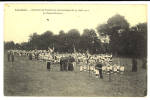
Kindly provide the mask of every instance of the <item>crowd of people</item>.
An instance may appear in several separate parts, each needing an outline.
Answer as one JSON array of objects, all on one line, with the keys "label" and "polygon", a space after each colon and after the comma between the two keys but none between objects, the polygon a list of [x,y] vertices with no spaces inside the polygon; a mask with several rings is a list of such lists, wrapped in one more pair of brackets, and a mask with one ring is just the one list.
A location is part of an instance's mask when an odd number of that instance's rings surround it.
[{"label": "crowd of people", "polygon": [[[28,50],[30,51],[22,50],[10,50],[8,51],[8,55],[10,54],[12,55],[25,56],[29,57],[29,60],[31,60],[46,61],[47,63],[47,68],[50,72],[51,66],[50,68],[51,64],[55,64],[56,63],[60,64],[60,71],[74,71],[75,68],[77,68],[77,64],[78,64],[80,72],[86,71],[90,73],[90,74],[94,74],[96,77],[103,78],[103,74],[106,73],[106,74],[117,73],[123,73],[125,71],[125,67],[122,65],[113,64],[112,57],[112,55],[110,54],[98,54],[92,55],[88,53],[63,53],[63,54],[52,52],[49,50]],[[9,59],[8,61],[10,61]]]}]

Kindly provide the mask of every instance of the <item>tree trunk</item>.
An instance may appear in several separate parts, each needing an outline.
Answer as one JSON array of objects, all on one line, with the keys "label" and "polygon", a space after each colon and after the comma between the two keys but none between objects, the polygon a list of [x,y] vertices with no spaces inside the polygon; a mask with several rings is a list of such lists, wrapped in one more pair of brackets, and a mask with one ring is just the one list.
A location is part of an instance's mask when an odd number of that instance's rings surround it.
[{"label": "tree trunk", "polygon": [[137,61],[134,57],[132,60],[132,72],[137,72]]},{"label": "tree trunk", "polygon": [[145,69],[147,69],[147,60],[148,59],[144,58],[142,60],[143,65],[142,63],[142,68]]}]

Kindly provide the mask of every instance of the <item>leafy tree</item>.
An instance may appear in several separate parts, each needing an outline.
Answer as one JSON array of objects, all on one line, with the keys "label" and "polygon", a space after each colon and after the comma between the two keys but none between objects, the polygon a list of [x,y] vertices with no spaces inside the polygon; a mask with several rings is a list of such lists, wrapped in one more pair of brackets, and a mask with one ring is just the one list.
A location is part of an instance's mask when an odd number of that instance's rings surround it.
[{"label": "leafy tree", "polygon": [[51,31],[47,31],[42,34],[40,35],[36,34],[38,33],[33,33],[33,35],[30,35],[29,44],[31,49],[48,49],[49,46],[52,47],[52,45],[54,42],[53,33]]},{"label": "leafy tree", "polygon": [[94,31],[96,30],[90,29],[84,29],[83,34],[81,36],[80,44],[82,47],[81,46],[82,50],[82,51],[86,52],[88,50],[91,54],[98,53],[99,53],[101,48],[99,47],[101,47],[101,43],[97,36],[96,32]]},{"label": "leafy tree", "polygon": [[18,43],[15,44],[15,49],[19,49],[17,50],[21,49],[21,45]]},{"label": "leafy tree", "polygon": [[6,50],[11,49],[15,49],[15,43],[12,41],[7,41],[9,42],[4,42],[4,47]]},{"label": "leafy tree", "polygon": [[97,27],[97,32],[98,30],[99,35],[108,35],[110,39],[110,48],[112,53],[117,56],[118,54],[122,52],[122,46],[123,46],[120,41],[121,41],[124,35],[128,32],[129,28],[129,24],[125,18],[123,17],[125,16],[117,15],[119,14],[115,15],[108,19],[108,20],[106,24],[102,24]]},{"label": "leafy tree", "polygon": [[59,33],[58,37],[56,38],[58,38],[57,41],[57,46],[56,44],[57,47],[56,48],[57,52],[65,52],[66,50],[67,44],[65,40],[66,40],[66,34],[62,29]]},{"label": "leafy tree", "polygon": [[36,33],[33,33],[33,34],[29,36],[29,42],[28,42],[30,46],[30,49],[37,49],[39,44],[39,37],[41,36]]},{"label": "leafy tree", "polygon": [[131,47],[133,51],[134,49],[134,56],[142,59],[143,63],[142,68],[146,69],[147,65],[146,66],[147,62],[147,23],[139,23],[139,24],[131,28],[130,33],[130,35],[131,33],[133,38],[130,38],[131,42],[130,40],[130,44],[132,44]]},{"label": "leafy tree", "polygon": [[78,30],[76,29],[72,29],[70,30],[69,30],[66,36],[66,41],[68,44],[68,52],[74,52],[74,48],[78,50],[79,44],[80,34]]},{"label": "leafy tree", "polygon": [[113,54],[114,55],[119,56],[123,56],[132,57],[133,59],[134,66],[132,68],[133,70],[131,71],[137,71],[136,59],[138,58],[142,58],[144,63],[143,62],[143,66],[147,66],[144,64],[146,64],[144,59],[146,58],[147,52],[147,23],[141,23],[137,25],[130,28],[129,29],[129,24],[126,19],[122,16],[117,14],[118,15],[112,16],[114,17],[109,18],[106,24],[102,24],[97,27],[97,32],[98,30],[99,35],[108,35],[110,39],[110,49]]}]

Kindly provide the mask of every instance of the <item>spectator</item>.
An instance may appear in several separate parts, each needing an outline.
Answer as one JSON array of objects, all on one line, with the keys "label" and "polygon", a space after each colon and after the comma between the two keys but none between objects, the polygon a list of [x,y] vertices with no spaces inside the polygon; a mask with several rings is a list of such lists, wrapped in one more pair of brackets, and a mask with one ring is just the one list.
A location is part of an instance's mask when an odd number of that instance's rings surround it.
[{"label": "spectator", "polygon": [[100,78],[103,79],[102,69],[102,65],[103,64],[99,63],[94,67],[97,67],[95,68],[99,70],[99,72]]},{"label": "spectator", "polygon": [[47,63],[47,70],[50,71],[51,69],[51,62],[49,60]]}]

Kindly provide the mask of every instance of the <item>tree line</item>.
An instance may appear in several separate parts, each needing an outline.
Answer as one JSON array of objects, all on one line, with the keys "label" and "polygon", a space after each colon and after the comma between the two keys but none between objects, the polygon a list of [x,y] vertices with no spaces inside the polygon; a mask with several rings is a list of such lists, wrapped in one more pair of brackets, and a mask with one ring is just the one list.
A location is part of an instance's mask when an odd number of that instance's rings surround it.
[{"label": "tree line", "polygon": [[[12,49],[31,50],[37,49],[40,50],[47,50],[49,47],[54,49],[55,52],[65,53],[70,52],[68,53],[79,52],[84,53],[88,51],[89,53],[93,54],[106,53],[110,53],[114,55],[115,56],[132,57],[141,58],[147,57],[147,23],[140,23],[134,26],[130,27],[130,26],[127,20],[122,16],[118,14],[115,15],[108,19],[106,23],[98,25],[96,29],[97,30],[91,29],[84,29],[82,34],[76,29],[72,29],[65,33],[62,29],[57,36],[51,31],[47,31],[40,35],[38,33],[34,33],[30,35],[28,42],[16,43],[12,41],[6,42],[4,42],[4,48],[7,49]],[[102,43],[97,35],[97,32],[99,36],[109,36],[110,41],[109,42],[109,43]]]}]

